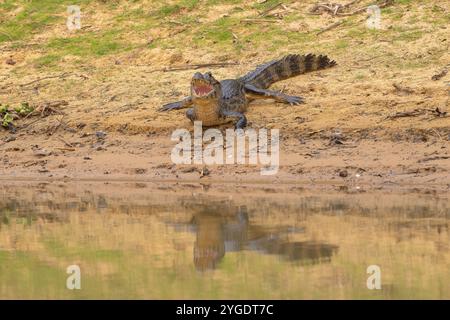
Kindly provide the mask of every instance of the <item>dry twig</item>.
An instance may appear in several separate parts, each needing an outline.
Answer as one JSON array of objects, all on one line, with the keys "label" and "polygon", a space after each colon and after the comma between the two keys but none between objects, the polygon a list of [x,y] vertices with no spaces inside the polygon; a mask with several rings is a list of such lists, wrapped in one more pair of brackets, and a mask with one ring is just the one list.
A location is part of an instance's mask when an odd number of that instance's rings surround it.
[{"label": "dry twig", "polygon": [[344,20],[340,20],[342,21],[338,21],[322,29],[315,34],[318,35],[319,35],[325,32],[335,28],[343,24],[344,22]]},{"label": "dry twig", "polygon": [[247,19],[242,19],[241,22],[252,23],[276,23],[280,22],[277,20],[267,19],[249,18],[245,18]]},{"label": "dry twig", "polygon": [[[59,75],[49,76],[48,76],[36,79],[27,83],[21,84],[19,84],[20,87],[24,87],[41,81],[44,80],[59,78],[61,79],[75,74],[67,72],[66,72]],[[84,79],[88,79],[88,77],[84,75],[77,75],[80,77]]]},{"label": "dry twig", "polygon": [[440,80],[442,78],[446,75],[447,75],[448,71],[448,66],[450,66],[450,64],[448,65],[442,69],[442,71],[434,75],[433,75],[431,79],[434,81]]},{"label": "dry twig", "polygon": [[165,72],[176,71],[187,70],[203,68],[217,68],[231,66],[237,65],[240,63],[236,62],[225,62],[223,63],[215,63],[195,64],[189,64],[171,67],[166,67],[162,69],[154,70],[155,71],[161,71]]}]

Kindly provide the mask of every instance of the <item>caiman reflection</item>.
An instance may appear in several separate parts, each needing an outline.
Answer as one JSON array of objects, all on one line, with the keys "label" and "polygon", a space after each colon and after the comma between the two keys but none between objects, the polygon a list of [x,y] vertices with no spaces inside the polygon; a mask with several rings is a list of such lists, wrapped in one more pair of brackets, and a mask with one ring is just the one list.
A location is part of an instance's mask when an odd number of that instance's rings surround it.
[{"label": "caiman reflection", "polygon": [[[352,193],[345,191],[323,193],[296,188],[287,190],[253,186],[211,186],[161,184],[93,182],[89,183],[20,183],[0,184],[0,299],[293,299],[450,299],[450,293],[450,246],[450,199],[448,193],[391,192],[377,191]],[[80,266],[82,290],[66,289],[67,267]],[[381,268],[381,290],[367,289],[367,267],[375,264]]]},{"label": "caiman reflection", "polygon": [[337,250],[339,246],[312,241],[288,241],[288,235],[292,233],[301,233],[303,229],[297,230],[287,227],[274,229],[250,224],[248,211],[246,206],[236,207],[229,205],[210,205],[201,209],[198,213],[194,214],[189,224],[196,233],[196,240],[194,244],[193,260],[197,270],[204,271],[215,268],[227,252],[246,250],[256,251],[265,254],[277,255],[287,260],[301,262],[305,264],[312,264],[330,261],[331,257]]}]

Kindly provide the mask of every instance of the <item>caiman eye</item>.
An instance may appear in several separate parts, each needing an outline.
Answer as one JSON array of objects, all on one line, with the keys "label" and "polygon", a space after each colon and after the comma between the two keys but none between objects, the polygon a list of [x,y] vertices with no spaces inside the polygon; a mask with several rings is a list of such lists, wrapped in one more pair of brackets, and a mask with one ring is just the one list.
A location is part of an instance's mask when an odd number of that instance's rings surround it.
[{"label": "caiman eye", "polygon": [[205,75],[209,78],[213,77],[212,76],[212,73],[210,72],[206,72]]}]

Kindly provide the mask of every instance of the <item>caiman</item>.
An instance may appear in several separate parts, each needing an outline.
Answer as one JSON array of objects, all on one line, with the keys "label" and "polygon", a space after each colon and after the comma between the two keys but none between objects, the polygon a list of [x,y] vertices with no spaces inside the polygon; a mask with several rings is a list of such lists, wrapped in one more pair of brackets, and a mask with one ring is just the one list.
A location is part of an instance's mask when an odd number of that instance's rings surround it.
[{"label": "caiman", "polygon": [[336,62],[323,55],[308,54],[304,55],[292,54],[256,67],[256,69],[237,79],[228,79],[218,82],[209,71],[203,74],[198,72],[193,75],[191,82],[190,96],[179,101],[164,105],[158,110],[163,111],[175,110],[192,106],[186,113],[187,118],[193,121],[202,121],[202,126],[214,126],[223,124],[235,120],[235,128],[245,128],[247,121],[245,115],[249,102],[256,99],[274,99],[279,102],[294,105],[304,103],[303,97],[291,96],[278,91],[268,90],[273,83],[313,71],[328,68],[336,65]]}]

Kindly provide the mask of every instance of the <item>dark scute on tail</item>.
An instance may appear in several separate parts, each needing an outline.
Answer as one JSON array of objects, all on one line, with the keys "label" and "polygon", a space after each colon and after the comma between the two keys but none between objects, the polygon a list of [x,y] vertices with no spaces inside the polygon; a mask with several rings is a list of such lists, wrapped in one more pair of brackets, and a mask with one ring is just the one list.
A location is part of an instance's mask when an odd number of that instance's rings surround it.
[{"label": "dark scute on tail", "polygon": [[304,55],[293,54],[285,56],[281,59],[272,61],[262,65],[258,66],[255,70],[240,78],[241,81],[248,83],[260,88],[265,89],[275,82],[287,79],[305,73],[317,70],[328,68],[336,65],[336,62],[323,55],[318,55],[310,54]]}]

